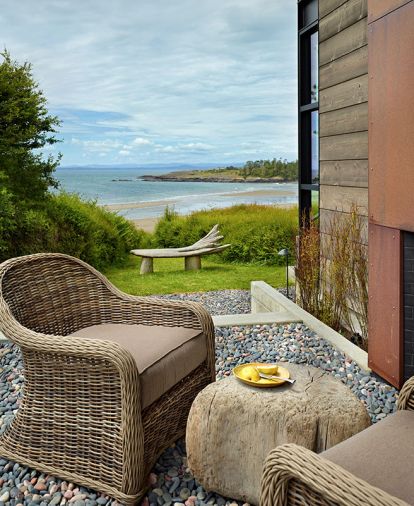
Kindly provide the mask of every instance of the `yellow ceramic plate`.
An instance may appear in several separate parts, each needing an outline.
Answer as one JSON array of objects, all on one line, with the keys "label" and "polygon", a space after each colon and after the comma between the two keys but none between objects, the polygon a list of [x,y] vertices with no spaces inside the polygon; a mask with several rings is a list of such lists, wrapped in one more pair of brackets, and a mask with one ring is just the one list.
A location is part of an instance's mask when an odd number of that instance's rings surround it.
[{"label": "yellow ceramic plate", "polygon": [[240,372],[247,367],[251,366],[260,368],[261,367],[265,368],[271,366],[277,365],[278,369],[276,375],[286,378],[290,378],[289,371],[285,368],[281,366],[276,364],[262,363],[247,363],[236,366],[233,370],[233,374],[241,381],[251,386],[264,388],[275,387],[279,386],[285,383],[284,379],[278,380],[270,380],[262,378],[258,381],[254,381],[243,378]]}]

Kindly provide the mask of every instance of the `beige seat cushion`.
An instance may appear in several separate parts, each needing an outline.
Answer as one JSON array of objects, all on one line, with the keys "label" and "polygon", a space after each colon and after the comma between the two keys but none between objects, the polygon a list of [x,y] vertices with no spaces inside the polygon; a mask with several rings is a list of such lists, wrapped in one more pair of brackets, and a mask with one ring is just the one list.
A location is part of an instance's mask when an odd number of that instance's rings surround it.
[{"label": "beige seat cushion", "polygon": [[141,398],[142,408],[149,406],[182,379],[207,359],[207,346],[205,337],[199,330],[180,327],[172,327],[118,324],[101,324],[82,329],[70,335],[88,338],[109,340],[117,343],[123,348],[128,350],[134,358],[140,375],[141,385]]},{"label": "beige seat cushion", "polygon": [[339,465],[356,476],[400,499],[404,500],[409,504],[414,504],[414,412],[403,410],[391,415],[347,440],[321,453],[321,456]]}]

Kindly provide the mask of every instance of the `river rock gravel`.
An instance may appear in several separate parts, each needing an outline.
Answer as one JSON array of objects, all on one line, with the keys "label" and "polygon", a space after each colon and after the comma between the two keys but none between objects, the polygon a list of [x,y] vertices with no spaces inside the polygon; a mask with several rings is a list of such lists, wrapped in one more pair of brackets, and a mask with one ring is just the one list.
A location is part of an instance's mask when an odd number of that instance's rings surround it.
[{"label": "river rock gravel", "polygon": [[213,315],[240,314],[250,312],[250,290],[220,290],[222,291],[198,292],[199,293],[162,295],[157,297],[172,300],[188,300],[202,303],[209,312]]},{"label": "river rock gravel", "polygon": [[[218,380],[231,374],[232,368],[238,364],[251,361],[298,363],[309,364],[320,368],[333,375],[349,387],[365,404],[374,424],[396,410],[396,390],[379,378],[362,371],[359,366],[302,324],[278,325],[241,326],[216,328],[216,370]],[[117,505],[117,501],[97,492],[36,471],[0,458],[0,505],[61,505],[70,504],[74,506]],[[162,454],[149,477],[149,491],[142,501],[143,506],[234,506],[243,504],[204,490],[186,466],[185,443],[181,440]],[[4,432],[13,418],[19,406],[24,379],[23,365],[19,348],[8,342],[0,344],[0,433]],[[170,298],[200,301],[214,314],[250,312],[250,295],[248,291],[236,290],[227,290],[218,292],[165,296]]]}]

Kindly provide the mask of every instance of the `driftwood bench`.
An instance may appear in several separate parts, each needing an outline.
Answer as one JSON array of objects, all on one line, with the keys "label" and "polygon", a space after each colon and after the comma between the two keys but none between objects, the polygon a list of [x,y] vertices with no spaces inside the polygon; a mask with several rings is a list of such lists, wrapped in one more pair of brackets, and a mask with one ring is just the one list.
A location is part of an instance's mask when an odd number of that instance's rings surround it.
[{"label": "driftwood bench", "polygon": [[139,249],[131,250],[132,254],[142,257],[140,274],[153,273],[153,258],[184,258],[185,266],[185,270],[197,270],[201,268],[201,256],[220,252],[230,246],[230,244],[220,245],[220,241],[224,238],[220,234],[217,223],[207,235],[192,245],[187,247],[179,248],[151,249]]}]

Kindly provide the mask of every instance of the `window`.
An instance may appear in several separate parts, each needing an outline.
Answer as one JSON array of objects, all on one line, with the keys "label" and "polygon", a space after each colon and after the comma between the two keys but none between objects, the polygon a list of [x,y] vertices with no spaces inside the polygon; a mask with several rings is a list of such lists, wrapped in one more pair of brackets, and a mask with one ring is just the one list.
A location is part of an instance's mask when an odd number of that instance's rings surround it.
[{"label": "window", "polygon": [[298,92],[299,162],[299,208],[301,220],[312,218],[318,213],[319,203],[319,115],[318,111],[319,105],[319,66],[318,49],[319,45],[318,38],[318,0],[298,0]]}]

